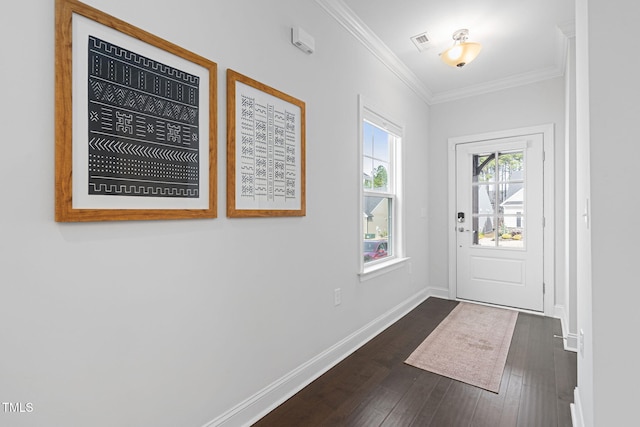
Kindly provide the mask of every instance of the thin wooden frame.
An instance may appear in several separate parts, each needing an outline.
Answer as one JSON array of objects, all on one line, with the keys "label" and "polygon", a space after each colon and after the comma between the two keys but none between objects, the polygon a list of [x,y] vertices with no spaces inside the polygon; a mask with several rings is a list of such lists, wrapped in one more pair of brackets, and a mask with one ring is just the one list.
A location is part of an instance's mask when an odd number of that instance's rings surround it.
[{"label": "thin wooden frame", "polygon": [[[227,217],[267,217],[306,216],[306,188],[305,103],[300,100],[234,71],[229,69],[227,73]],[[242,98],[237,105],[238,95]],[[261,130],[259,121],[265,129]]]},{"label": "thin wooden frame", "polygon": [[[59,222],[212,218],[217,217],[216,188],[217,156],[216,152],[217,118],[217,64],[123,21],[75,0],[56,0],[55,61],[56,76],[55,81],[55,220]],[[136,162],[144,164],[148,175],[157,180],[169,176],[169,172],[155,172],[158,164],[189,171],[189,178],[170,178],[162,183],[147,185],[146,176],[139,180],[126,179],[132,185],[96,185],[86,181],[74,186],[74,177],[89,175],[89,157],[77,158],[89,144],[89,132],[82,134],[75,131],[73,125],[90,126],[90,102],[82,97],[82,84],[74,84],[74,42],[78,43],[77,49],[89,49],[92,37],[89,33],[87,45],[74,32],[82,24],[100,34],[113,34],[114,44],[106,42],[107,49],[119,49],[120,58],[135,56],[135,61],[146,61],[129,64],[131,74],[138,73],[138,79],[145,79],[136,64],[152,64],[168,73],[159,79],[166,88],[155,92],[166,94],[168,90],[181,93],[167,102],[177,109],[180,101],[189,98],[189,113],[167,113],[163,133],[167,143],[154,151],[153,146],[143,146],[144,141],[131,138],[129,142],[105,141],[97,149],[114,148],[113,162]],[[172,120],[180,115],[181,119],[189,115],[198,117],[195,125],[184,124],[178,128]],[[143,125],[147,120],[140,112],[134,121],[152,137],[156,122],[146,129]],[[81,105],[87,105],[87,115],[74,122],[74,108],[85,108]],[[89,188],[110,189],[103,194],[89,194]],[[88,206],[73,204],[84,197],[88,200]],[[135,47],[136,52],[120,48],[120,44]],[[180,68],[180,63],[186,70],[196,70],[192,75]],[[120,188],[117,196],[106,194]],[[190,89],[184,81],[195,82]],[[157,101],[162,97],[153,95],[149,96]],[[77,67],[82,67],[83,61],[78,61]],[[191,187],[185,187],[191,178]],[[90,149],[96,151],[95,142]],[[82,149],[73,154],[79,145]],[[131,125],[124,130],[131,132]],[[144,134],[142,129],[135,136]],[[133,78],[121,82],[129,83]]]}]

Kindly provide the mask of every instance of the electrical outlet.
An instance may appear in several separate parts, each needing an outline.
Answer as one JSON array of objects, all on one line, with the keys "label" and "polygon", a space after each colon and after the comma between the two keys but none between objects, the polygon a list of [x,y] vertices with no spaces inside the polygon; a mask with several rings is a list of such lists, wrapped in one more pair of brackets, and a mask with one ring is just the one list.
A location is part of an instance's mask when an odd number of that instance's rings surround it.
[{"label": "electrical outlet", "polygon": [[584,331],[581,329],[579,332],[579,353],[583,358],[584,356]]},{"label": "electrical outlet", "polygon": [[341,288],[338,288],[334,289],[334,305],[337,306],[341,304]]}]

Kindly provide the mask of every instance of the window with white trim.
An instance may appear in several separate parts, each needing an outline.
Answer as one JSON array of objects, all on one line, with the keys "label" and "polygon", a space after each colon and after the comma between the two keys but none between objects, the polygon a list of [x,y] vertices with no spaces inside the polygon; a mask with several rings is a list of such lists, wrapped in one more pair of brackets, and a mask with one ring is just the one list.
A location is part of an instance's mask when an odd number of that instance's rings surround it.
[{"label": "window with white trim", "polygon": [[402,138],[402,128],[380,114],[361,104],[361,183],[360,187],[361,199],[361,246],[360,261],[362,274],[394,263],[402,258],[400,213],[401,209],[400,185],[401,171],[400,145]]}]

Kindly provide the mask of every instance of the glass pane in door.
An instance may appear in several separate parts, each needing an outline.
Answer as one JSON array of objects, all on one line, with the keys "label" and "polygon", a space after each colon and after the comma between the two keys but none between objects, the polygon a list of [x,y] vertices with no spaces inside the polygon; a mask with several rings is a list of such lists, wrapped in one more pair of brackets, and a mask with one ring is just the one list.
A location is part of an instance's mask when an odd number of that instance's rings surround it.
[{"label": "glass pane in door", "polygon": [[494,233],[495,202],[496,190],[495,192],[496,184],[474,184],[472,190],[472,220],[473,244],[484,246],[495,246]]},{"label": "glass pane in door", "polygon": [[493,216],[485,215],[480,215],[474,218],[473,228],[474,238],[474,245],[496,247],[495,236],[495,229],[493,220]]},{"label": "glass pane in door", "polygon": [[498,218],[498,246],[505,248],[524,248],[524,233],[525,229],[524,224],[524,218],[519,215],[505,215]]},{"label": "glass pane in door", "polygon": [[495,213],[495,184],[481,184],[473,186],[473,215],[491,215]]},{"label": "glass pane in door", "polygon": [[524,248],[525,196],[524,169],[524,151],[512,151],[473,155],[472,170],[473,179],[471,184],[472,208],[471,230],[473,234],[472,243],[476,246],[510,248]]},{"label": "glass pane in door", "polygon": [[473,182],[488,182],[495,181],[495,153],[487,153],[489,154],[473,155]]},{"label": "glass pane in door", "polygon": [[524,161],[524,153],[521,151],[514,151],[516,152],[498,153],[498,173],[497,180],[503,182],[514,181],[523,179]]}]

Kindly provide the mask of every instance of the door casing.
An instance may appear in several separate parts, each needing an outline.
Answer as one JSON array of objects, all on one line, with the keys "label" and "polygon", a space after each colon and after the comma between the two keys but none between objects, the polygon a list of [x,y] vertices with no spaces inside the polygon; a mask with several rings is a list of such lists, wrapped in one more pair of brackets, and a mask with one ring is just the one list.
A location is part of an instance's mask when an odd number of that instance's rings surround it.
[{"label": "door casing", "polygon": [[554,154],[554,124],[544,124],[544,125],[448,138],[448,213],[449,267],[449,298],[455,300],[457,293],[457,275],[456,234],[457,230],[456,211],[456,144],[476,142],[535,134],[542,134],[545,157],[544,166],[544,214],[545,223],[544,232],[544,242],[543,275],[545,287],[544,304],[544,315],[553,317],[555,309],[555,229]]}]

